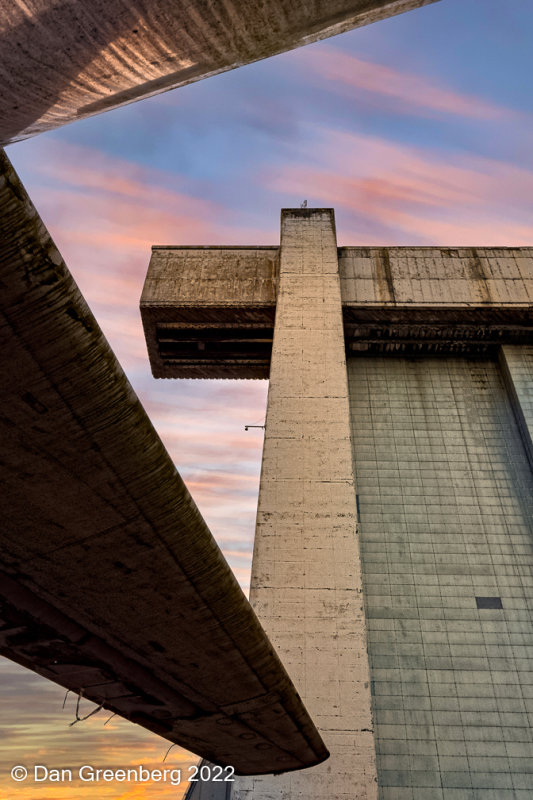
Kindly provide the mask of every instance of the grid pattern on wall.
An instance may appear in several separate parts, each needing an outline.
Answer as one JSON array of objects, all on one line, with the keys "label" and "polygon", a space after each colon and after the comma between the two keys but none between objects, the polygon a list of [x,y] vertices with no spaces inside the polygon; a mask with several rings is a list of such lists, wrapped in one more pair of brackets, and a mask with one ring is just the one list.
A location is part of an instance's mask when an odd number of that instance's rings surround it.
[{"label": "grid pattern on wall", "polygon": [[[348,372],[364,590],[368,629],[380,800],[504,800],[533,797],[533,536],[532,516],[533,477],[498,365],[491,361],[446,358],[420,359],[359,357],[348,360]],[[500,598],[502,608],[482,607],[475,599]]]}]

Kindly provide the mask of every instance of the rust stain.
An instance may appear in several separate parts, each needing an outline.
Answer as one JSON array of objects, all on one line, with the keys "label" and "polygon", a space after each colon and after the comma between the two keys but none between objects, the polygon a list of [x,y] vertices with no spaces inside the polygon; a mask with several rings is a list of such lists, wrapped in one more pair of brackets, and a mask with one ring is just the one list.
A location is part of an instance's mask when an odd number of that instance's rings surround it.
[{"label": "rust stain", "polygon": [[483,269],[482,263],[476,248],[471,248],[471,257],[469,260],[469,266],[472,278],[476,283],[479,290],[482,303],[494,303],[495,301],[491,294],[487,279]]},{"label": "rust stain", "polygon": [[380,301],[396,303],[395,293],[388,248],[382,248],[376,251],[376,271],[377,287]]}]

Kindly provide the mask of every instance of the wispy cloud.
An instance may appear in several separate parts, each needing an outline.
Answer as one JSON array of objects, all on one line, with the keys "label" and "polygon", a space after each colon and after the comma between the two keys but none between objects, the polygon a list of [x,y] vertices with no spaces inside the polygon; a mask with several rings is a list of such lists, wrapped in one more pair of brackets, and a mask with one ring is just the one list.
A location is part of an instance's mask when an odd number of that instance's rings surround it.
[{"label": "wispy cloud", "polygon": [[332,91],[384,106],[389,109],[407,115],[433,116],[437,114],[459,116],[476,120],[495,120],[516,113],[496,103],[447,87],[418,74],[362,58],[329,45],[323,45],[319,50],[300,50],[295,57],[295,63],[305,67],[315,81]]},{"label": "wispy cloud", "polygon": [[197,196],[184,178],[106,154],[96,149],[74,145],[53,138],[34,142],[31,164],[26,163],[22,147],[9,150],[24,179],[26,169],[31,170],[33,199],[79,285],[114,347],[119,351],[125,367],[134,366],[133,361],[145,357],[138,308],[140,295],[153,244],[260,244],[272,241],[272,233],[244,223],[227,208],[205,197]]},{"label": "wispy cloud", "polygon": [[533,242],[533,172],[519,168],[508,162],[476,156],[466,152],[450,153],[398,143],[392,140],[323,128],[300,162],[270,172],[267,177],[273,190],[284,191],[298,187],[299,193],[317,205],[333,205],[343,216],[339,229],[347,244],[361,243],[362,237],[373,236],[369,244],[429,244],[514,246],[529,245]]},{"label": "wispy cloud", "polygon": [[[156,381],[151,377],[138,306],[152,244],[219,244],[268,243],[277,234],[244,224],[225,207],[195,194],[187,179],[106,154],[94,148],[80,147],[52,138],[31,143],[33,152],[31,196],[169,452],[221,546],[247,543],[250,551],[254,525],[262,438],[244,431],[244,425],[264,414],[266,382],[202,381]],[[15,147],[14,162],[24,175],[26,163]],[[249,578],[241,564],[240,576],[246,588]]]},{"label": "wispy cloud", "polygon": [[[146,259],[151,244],[199,243],[203,244],[260,243],[269,233],[268,228],[258,229],[236,221],[227,207],[200,195],[205,187],[183,177],[106,154],[99,150],[67,143],[56,139],[35,142],[31,167],[33,184],[32,195],[51,229],[67,247],[77,247],[79,259],[83,247],[103,249],[110,257],[118,253],[122,261],[133,255],[139,258],[139,249]],[[99,269],[93,260],[92,271]]]}]

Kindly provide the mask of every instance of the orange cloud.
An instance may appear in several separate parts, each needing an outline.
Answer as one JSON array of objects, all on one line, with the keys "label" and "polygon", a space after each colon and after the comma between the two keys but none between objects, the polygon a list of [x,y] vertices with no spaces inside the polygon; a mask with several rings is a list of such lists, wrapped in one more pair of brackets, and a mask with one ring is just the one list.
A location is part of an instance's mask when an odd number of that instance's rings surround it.
[{"label": "orange cloud", "polygon": [[[78,768],[86,763],[97,768],[119,769],[142,765],[148,769],[161,769],[168,744],[165,740],[117,716],[104,727],[110,713],[103,711],[71,728],[69,724],[74,718],[77,697],[69,692],[64,708],[65,690],[37,675],[0,657],[0,670],[2,689],[5,694],[2,699],[3,710],[1,735],[2,743],[0,754],[0,797],[24,800],[34,800],[37,796],[46,800],[91,800],[96,797],[116,800],[120,798],[161,799],[180,798],[185,790],[186,780],[179,786],[154,782],[140,784],[115,782],[82,782],[78,775]],[[49,769],[69,769],[72,774],[72,782],[36,782],[32,779],[34,764],[46,765]],[[197,761],[197,757],[176,746],[169,754],[164,764],[170,769],[181,768],[186,772],[189,765]],[[29,771],[29,778],[21,784],[11,780],[10,771],[13,765],[24,764]],[[86,713],[96,706],[88,701],[82,701],[80,713]]]},{"label": "orange cloud", "polygon": [[[176,177],[176,187],[169,186],[169,176],[88,149],[42,140],[32,143],[34,158],[30,194],[100,324],[181,472],[191,474],[194,496],[222,546],[227,545],[229,558],[244,586],[249,579],[251,542],[262,437],[247,437],[243,430],[245,422],[254,422],[264,411],[265,382],[246,384],[223,381],[200,386],[197,381],[157,382],[151,378],[138,308],[138,304],[152,243],[262,243],[269,240],[269,232],[233,225],[224,207],[189,194]],[[88,763],[103,767],[141,764],[159,769],[169,744],[155,735],[116,716],[104,727],[108,714],[101,713],[69,729],[75,700],[71,694],[63,711],[64,690],[0,658],[0,672],[4,689],[11,684],[2,722],[3,745],[0,767],[0,796],[34,800],[37,795],[44,800],[112,800],[179,800],[187,787],[153,783],[147,785],[101,784],[14,784],[9,778],[9,769],[16,764],[41,763],[68,767]],[[196,763],[196,757],[179,748],[174,748],[164,764],[170,767]],[[203,411],[203,422],[194,434],[195,408]]]}]

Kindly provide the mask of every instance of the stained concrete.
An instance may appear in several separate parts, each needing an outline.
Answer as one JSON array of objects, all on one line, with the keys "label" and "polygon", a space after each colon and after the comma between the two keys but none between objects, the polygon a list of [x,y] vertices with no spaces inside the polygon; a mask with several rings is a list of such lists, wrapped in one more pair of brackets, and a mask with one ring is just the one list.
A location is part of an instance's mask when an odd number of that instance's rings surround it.
[{"label": "stained concrete", "polygon": [[[196,285],[180,294],[171,278],[182,280],[189,252],[163,248],[152,262],[143,300],[143,314],[150,312],[151,355],[161,344],[156,337],[173,329],[173,352],[157,366],[167,377],[191,366],[176,334],[182,324],[190,341],[203,342],[206,323],[214,344],[218,324],[225,337],[238,330],[242,313],[248,327],[276,305],[266,429],[252,576],[251,599],[304,697],[333,755],[328,763],[297,775],[239,779],[232,795],[236,800],[288,800],[331,797],[355,800],[378,793],[381,800],[525,800],[531,796],[533,642],[530,597],[533,584],[532,456],[533,408],[533,248],[335,248],[331,211],[310,209],[284,212],[278,273],[264,268],[273,248],[248,248],[238,253],[210,248]],[[231,364],[227,351],[211,349],[212,365],[203,360],[204,376],[217,376],[221,368],[238,378],[248,366]],[[237,303],[232,274],[243,288]],[[216,293],[216,275],[229,291]],[[348,355],[348,393],[343,348]],[[212,798],[224,797],[211,785]],[[214,309],[227,315],[217,322]]]},{"label": "stained concrete", "polygon": [[[448,357],[414,359],[359,356],[348,360],[354,462],[360,513],[360,535],[364,593],[368,630],[380,800],[526,799],[532,796],[533,632],[531,616],[533,581],[533,474],[510,396],[497,360]],[[533,390],[533,371],[522,371],[523,386]]]},{"label": "stained concrete", "polygon": [[514,307],[533,303],[533,274],[532,270],[533,248],[440,247],[343,247],[339,252],[343,302],[347,305],[391,305],[410,308],[414,306],[460,308],[497,305]]},{"label": "stained concrete", "polygon": [[237,780],[232,795],[233,800],[288,798],[359,800],[375,799],[377,788],[364,612],[356,524],[356,510],[349,422],[347,377],[342,330],[342,315],[334,221],[332,209],[282,211],[279,289],[251,583],[250,599],[271,639],[286,664],[332,755],[323,766],[285,776]]},{"label": "stained concrete", "polygon": [[533,346],[520,347],[516,346],[504,345],[499,352],[499,359],[501,370],[509,392],[515,414],[530,463],[533,470]]},{"label": "stained concrete", "polygon": [[181,0],[27,0],[23,3],[0,0],[1,29],[0,34],[0,108],[0,144],[7,144],[82,118],[207,77],[430,3],[435,0],[269,0]]},{"label": "stained concrete", "polygon": [[279,247],[174,247],[154,246],[141,298],[141,314],[153,377],[224,378],[268,378],[273,334],[279,266]]},{"label": "stained concrete", "polygon": [[0,543],[0,653],[77,693],[211,760],[232,766],[245,774],[297,768],[322,761],[328,753],[287,674],[194,503],[7,158],[0,153],[1,390]]},{"label": "stained concrete", "polygon": [[[348,352],[424,354],[448,353],[495,356],[501,346],[533,343],[533,248],[341,247],[338,252],[345,343]],[[153,251],[141,300],[141,312],[153,375],[159,378],[267,378],[269,374],[278,283],[279,247],[157,247]]]}]

